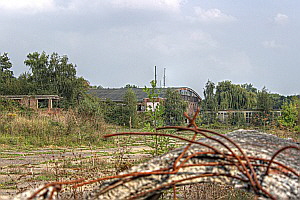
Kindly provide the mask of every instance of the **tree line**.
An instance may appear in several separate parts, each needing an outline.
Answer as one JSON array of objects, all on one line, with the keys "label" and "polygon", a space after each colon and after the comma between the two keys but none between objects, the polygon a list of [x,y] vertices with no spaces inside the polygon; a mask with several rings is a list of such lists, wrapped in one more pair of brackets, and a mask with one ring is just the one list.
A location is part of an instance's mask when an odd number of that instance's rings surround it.
[{"label": "tree line", "polygon": [[[124,100],[122,104],[120,104],[110,101],[102,102],[98,99],[91,96],[87,95],[86,91],[90,88],[89,82],[82,77],[77,77],[76,72],[76,65],[70,63],[68,57],[65,55],[61,56],[54,52],[50,55],[46,54],[46,52],[34,52],[28,54],[24,62],[25,66],[28,67],[28,71],[21,74],[18,77],[14,76],[12,69],[13,66],[7,53],[0,54],[0,95],[58,95],[63,98],[60,102],[60,107],[65,108],[76,108],[80,114],[88,116],[92,118],[102,117],[106,122],[121,125],[136,127],[140,122],[140,118],[148,120],[149,116],[138,116],[136,107],[137,105],[137,100],[135,94],[131,89],[138,86],[128,84],[125,86],[128,90],[124,96]],[[169,91],[167,93],[168,99],[165,103],[164,116],[166,118],[165,122],[169,124],[181,124],[183,121],[182,113],[185,108],[179,94]],[[171,104],[180,104],[180,111],[172,108]]]},{"label": "tree line", "polygon": [[76,65],[70,63],[68,57],[65,55],[61,56],[54,52],[50,56],[44,52],[40,53],[34,52],[28,54],[24,63],[27,68],[28,66],[28,71],[21,74],[17,77],[15,77],[13,71],[11,70],[12,66],[8,53],[4,53],[0,54],[0,95],[43,95],[47,94],[58,95],[62,97],[61,106],[66,107],[73,106],[80,97],[89,87],[88,81],[81,77],[76,77]]},{"label": "tree line", "polygon": [[[285,96],[275,93],[270,93],[266,87],[264,87],[260,90],[256,88],[251,84],[234,84],[228,80],[219,82],[216,84],[209,80],[204,86],[204,98],[202,104],[202,121],[205,123],[215,123],[217,120],[217,111],[240,111],[242,110],[259,111],[254,117],[253,122],[260,126],[275,120],[282,125],[291,127],[292,128],[296,127],[299,122],[297,115],[299,115],[297,109],[299,109],[300,95]],[[245,124],[245,116],[241,113],[235,113],[227,118],[230,124],[242,123]],[[281,110],[281,116],[275,116],[273,111],[277,110]]]},{"label": "tree line", "polygon": [[299,95],[291,96],[285,96],[278,94],[269,92],[267,88],[263,87],[260,91],[251,84],[234,84],[228,80],[224,81],[218,82],[218,84],[213,83],[212,81],[208,81],[205,85],[204,90],[204,99],[202,105],[204,110],[212,111],[221,110],[258,110],[267,112],[271,110],[277,110],[281,108],[285,102],[289,102],[293,100],[293,98],[299,98]]}]

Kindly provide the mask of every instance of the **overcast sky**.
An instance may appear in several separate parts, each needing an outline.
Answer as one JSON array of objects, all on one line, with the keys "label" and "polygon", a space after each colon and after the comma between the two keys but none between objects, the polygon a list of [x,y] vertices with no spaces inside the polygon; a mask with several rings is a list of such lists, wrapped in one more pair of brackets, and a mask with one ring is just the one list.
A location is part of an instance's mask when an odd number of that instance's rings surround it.
[{"label": "overcast sky", "polygon": [[300,94],[300,0],[165,0],[0,0],[0,53],[7,52],[13,64],[13,71],[16,76],[28,69],[23,63],[28,53],[45,51],[48,55],[55,51],[60,55],[67,55],[72,63],[77,65],[78,76],[82,76],[93,85],[100,85],[104,87],[122,87],[129,83],[142,87],[149,86],[149,82],[154,79],[154,65],[158,68],[158,83],[163,83],[163,69],[166,68],[166,83],[167,87],[176,86],[189,86],[203,96],[203,88],[208,79],[216,83],[225,80],[231,80],[234,84],[251,83],[260,90],[264,85],[272,92],[285,95]]}]

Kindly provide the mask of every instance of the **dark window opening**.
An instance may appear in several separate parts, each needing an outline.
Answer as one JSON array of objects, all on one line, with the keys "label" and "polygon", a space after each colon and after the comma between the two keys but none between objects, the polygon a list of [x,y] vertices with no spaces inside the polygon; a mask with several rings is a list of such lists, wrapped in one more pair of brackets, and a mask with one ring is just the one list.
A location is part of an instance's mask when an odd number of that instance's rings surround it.
[{"label": "dark window opening", "polygon": [[39,99],[38,102],[38,108],[48,108],[48,103],[49,105],[48,99]]}]

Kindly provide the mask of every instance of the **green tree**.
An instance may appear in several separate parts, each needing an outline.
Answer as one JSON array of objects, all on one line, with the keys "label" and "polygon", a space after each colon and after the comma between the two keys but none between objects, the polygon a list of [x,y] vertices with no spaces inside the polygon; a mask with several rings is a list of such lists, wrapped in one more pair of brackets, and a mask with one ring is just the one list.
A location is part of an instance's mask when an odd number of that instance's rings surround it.
[{"label": "green tree", "polygon": [[25,72],[21,74],[20,74],[16,81],[15,86],[16,84],[14,94],[24,95],[28,95],[35,94],[35,86],[33,82],[31,80],[31,74]]},{"label": "green tree", "polygon": [[13,75],[13,71],[11,70],[12,64],[10,61],[10,58],[8,57],[8,53],[2,53],[4,54],[0,54],[0,94],[6,95],[9,94],[13,94],[15,78]]},{"label": "green tree", "polygon": [[124,113],[123,111],[124,119],[124,123],[128,125],[129,125],[130,129],[132,127],[136,127],[137,123],[137,100],[136,95],[132,89],[130,88],[128,88],[123,98],[125,106]]},{"label": "green tree", "polygon": [[247,92],[246,94],[245,101],[245,109],[252,110],[250,109],[255,109],[257,105],[257,93],[253,92],[249,91],[251,92]]},{"label": "green tree", "polygon": [[10,58],[8,57],[8,53],[4,53],[1,55],[0,53],[0,83],[2,83],[11,78],[13,78],[13,71],[10,70],[11,66],[12,68],[12,63],[10,62]]},{"label": "green tree", "polygon": [[24,62],[24,64],[30,68],[31,72],[29,81],[33,83],[35,85],[34,89],[35,89],[34,93],[37,94],[45,94],[55,92],[50,90],[50,83],[51,75],[49,69],[48,70],[49,60],[48,62],[49,56],[44,52],[43,51],[41,55],[37,52],[33,52],[35,53],[28,53],[27,58]]},{"label": "green tree", "polygon": [[257,109],[261,110],[262,112],[258,114],[258,118],[257,120],[260,125],[264,125],[263,126],[265,130],[266,125],[268,125],[273,119],[273,118],[270,111],[274,108],[273,107],[274,103],[272,98],[271,95],[266,88],[265,86],[262,90],[258,92],[257,97]]},{"label": "green tree", "polygon": [[257,93],[258,89],[257,91],[257,88],[254,87],[253,84],[249,83],[251,84],[246,83],[244,84],[242,84],[241,87],[245,89],[249,92]]},{"label": "green tree", "polygon": [[125,122],[123,113],[124,109],[124,105],[122,104],[116,104],[118,103],[111,101],[109,98],[104,104],[104,109],[103,107],[104,113],[104,118],[105,122],[112,124],[121,125],[125,125],[124,122],[124,120]]},{"label": "green tree", "polygon": [[[145,128],[144,127],[145,131],[150,131],[154,132],[157,130],[155,130],[158,126],[162,126],[164,122],[163,117],[164,112],[164,108],[161,104],[160,102],[156,105],[159,95],[156,86],[157,82],[153,80],[149,83],[151,84],[151,88],[147,88],[146,85],[143,91],[147,93],[149,99],[152,105],[147,108],[146,113],[148,116],[150,120],[144,124]],[[148,145],[153,148],[155,148],[155,155],[159,155],[158,154],[163,147],[165,143],[166,142],[161,142],[163,141],[162,137],[158,137],[157,135],[151,138],[155,141],[154,142],[150,142]]]},{"label": "green tree", "polygon": [[217,103],[215,93],[215,84],[212,82],[208,80],[208,81],[205,86],[204,90],[203,94],[204,92],[203,108],[204,110],[215,111],[217,110]]},{"label": "green tree", "polygon": [[31,72],[27,80],[33,85],[34,90],[34,94],[55,94],[59,95],[63,97],[63,104],[68,107],[69,106],[75,105],[75,104],[82,94],[88,88],[89,84],[84,78],[80,77],[76,77],[76,65],[69,63],[69,60],[67,56],[60,56],[56,53],[54,53],[50,56],[43,52],[41,53],[35,52],[27,55],[27,59],[23,62],[30,68]]},{"label": "green tree", "polygon": [[231,90],[232,92],[232,85],[231,81],[222,81],[224,82],[219,82],[217,86],[216,87],[216,100],[218,105],[218,109],[221,110],[233,109],[232,108],[233,99],[232,95]]},{"label": "green tree", "polygon": [[289,129],[292,129],[296,127],[297,126],[298,116],[298,110],[297,105],[299,102],[298,103],[296,99],[292,101],[288,103],[289,102],[284,102],[282,108],[281,116],[278,119],[278,121],[280,125]]},{"label": "green tree", "polygon": [[88,94],[85,94],[80,101],[77,106],[77,112],[82,116],[91,119],[95,119],[102,118],[103,116],[103,106],[102,102],[100,102],[99,98],[93,96]]},{"label": "green tree", "polygon": [[151,88],[147,88],[145,85],[145,88],[142,90],[147,93],[148,99],[150,100],[151,104],[147,109],[147,113],[150,117],[152,127],[155,128],[158,126],[162,126],[164,121],[162,117],[164,110],[163,112],[163,107],[159,102],[156,106],[155,104],[158,99],[159,95],[159,92],[156,87],[156,81],[153,80],[149,83],[151,84]]},{"label": "green tree", "polygon": [[[243,110],[247,109],[248,110],[255,109],[257,104],[257,92],[256,94],[257,89],[251,84],[243,84],[241,85],[237,84],[233,84],[228,80],[217,83],[217,87],[213,82],[209,81],[205,84],[204,92],[203,109],[204,111],[202,115],[202,121],[205,123],[214,123],[217,118],[217,110]],[[231,115],[232,120],[228,121],[236,121],[238,118],[238,123],[232,123],[235,124],[240,124],[244,121],[244,117],[241,114]]]},{"label": "green tree", "polygon": [[129,87],[123,97],[123,102],[121,103],[117,103],[110,100],[109,99],[103,104],[104,118],[107,123],[131,127],[136,127],[137,125],[137,100],[136,95],[132,89],[130,88]]},{"label": "green tree", "polygon": [[273,101],[273,109],[277,110],[282,109],[280,108],[284,105],[282,104],[287,101],[287,97],[284,96],[276,93],[271,93],[273,94],[270,94]]},{"label": "green tree", "polygon": [[262,90],[258,92],[257,101],[257,108],[267,113],[271,110],[272,110],[273,106],[273,101],[271,95],[266,88],[267,87],[263,87],[263,89]]},{"label": "green tree", "polygon": [[202,103],[203,109],[203,111],[199,119],[201,118],[201,123],[209,124],[211,123],[215,123],[217,119],[217,114],[218,106],[215,91],[215,83],[211,82],[213,81],[207,80],[209,81],[205,84],[204,93],[204,99]]},{"label": "green tree", "polygon": [[164,107],[164,112],[163,116],[165,121],[165,124],[170,125],[181,125],[184,123],[184,119],[185,119],[183,114],[186,110],[187,108],[187,104],[182,98],[178,91],[169,89],[168,87],[166,94],[166,100],[165,100],[163,105]]},{"label": "green tree", "polygon": [[257,97],[255,91],[256,91],[251,84],[237,85],[239,84],[232,84],[231,81],[222,81],[224,82],[219,82],[216,88],[216,99],[220,110],[228,110],[226,109],[234,110],[249,109],[253,109],[256,105],[257,101]]}]

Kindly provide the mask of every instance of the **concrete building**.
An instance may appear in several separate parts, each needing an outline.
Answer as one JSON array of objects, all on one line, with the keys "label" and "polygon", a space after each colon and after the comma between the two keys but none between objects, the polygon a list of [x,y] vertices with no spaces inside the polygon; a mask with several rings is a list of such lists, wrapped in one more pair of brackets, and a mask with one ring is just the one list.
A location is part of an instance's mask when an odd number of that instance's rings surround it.
[{"label": "concrete building", "polygon": [[[218,110],[217,112],[207,111],[203,111],[202,110],[201,115],[205,115],[213,117],[214,115],[218,120],[219,122],[224,123],[228,122],[229,119],[236,116],[236,115],[241,116],[243,117],[246,124],[252,124],[254,120],[260,117],[263,112],[260,110]],[[268,114],[270,115],[269,117],[270,119],[274,119],[281,115],[281,110],[273,110]]]},{"label": "concrete building", "polygon": [[58,95],[2,95],[4,96],[0,96],[0,98],[4,98],[13,100],[20,103],[20,104],[28,107],[33,109],[46,108],[49,110],[53,109],[53,104],[55,104],[57,105],[60,98]]}]

